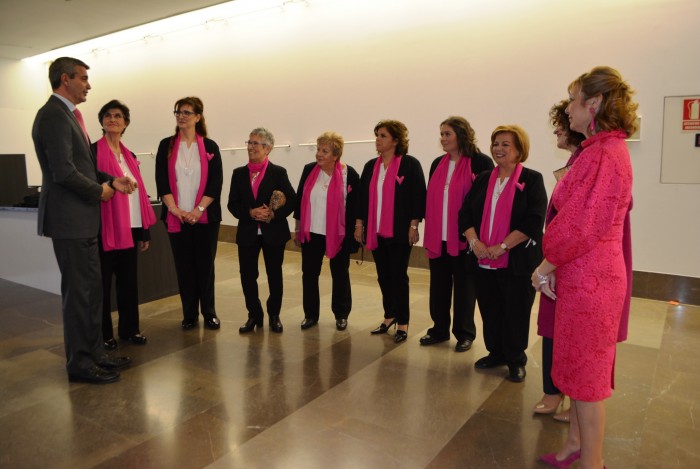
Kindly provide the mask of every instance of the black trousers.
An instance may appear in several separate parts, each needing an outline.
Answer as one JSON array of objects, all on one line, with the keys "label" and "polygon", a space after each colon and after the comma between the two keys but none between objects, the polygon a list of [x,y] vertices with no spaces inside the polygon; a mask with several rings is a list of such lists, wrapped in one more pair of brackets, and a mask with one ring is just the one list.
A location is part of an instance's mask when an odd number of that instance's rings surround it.
[{"label": "black trousers", "polygon": [[81,239],[53,239],[53,247],[61,274],[61,286],[65,352],[67,361],[67,373],[78,373],[92,367],[104,354],[102,332],[102,312],[101,308],[102,292],[99,254],[97,237]]},{"label": "black trousers", "polygon": [[474,340],[476,336],[476,328],[474,320],[474,313],[476,301],[475,280],[473,274],[469,274],[467,270],[467,254],[466,250],[459,251],[457,256],[452,256],[447,253],[446,242],[443,242],[441,256],[434,259],[429,259],[430,273],[430,315],[435,325],[427,331],[429,335],[440,340],[448,340],[450,335],[450,308],[452,303],[454,319],[452,323],[452,332],[458,341],[469,340]]},{"label": "black trousers", "polygon": [[561,394],[561,392],[554,384],[551,376],[553,352],[553,339],[546,337],[542,337],[542,364],[543,386],[544,393],[552,395]]},{"label": "black trousers", "polygon": [[[310,240],[301,245],[302,255],[302,268],[303,302],[304,313],[306,318],[318,320],[320,312],[319,278],[326,249],[326,236],[310,232]],[[341,248],[334,258],[329,261],[332,280],[332,290],[331,309],[337,319],[347,319],[352,307],[352,299],[349,273],[350,255],[346,249]]]},{"label": "black trousers", "polygon": [[525,365],[527,361],[525,351],[528,345],[528,339],[531,310],[535,296],[535,291],[529,277],[509,275],[505,269],[490,270],[478,268],[476,278],[477,299],[483,322],[483,334],[486,347],[491,355],[513,365]]},{"label": "black trousers", "polygon": [[378,247],[372,252],[377,270],[378,281],[382,295],[384,318],[396,318],[399,325],[408,325],[410,318],[409,295],[409,278],[407,274],[407,270],[412,246],[407,243],[394,243],[392,239],[378,236]]},{"label": "black trousers", "polygon": [[119,317],[118,326],[118,337],[125,339],[140,333],[139,324],[137,265],[137,257],[139,241],[134,235],[135,230],[132,230],[132,237],[134,241],[134,248],[104,251],[100,238],[99,247],[102,281],[102,332],[104,340],[112,339],[114,335],[113,330],[111,296],[112,278],[115,277],[116,300]]},{"label": "black trousers", "polygon": [[198,224],[193,225],[182,224],[180,233],[169,233],[169,237],[173,254],[183,311],[183,319],[187,321],[198,320],[200,306],[202,317],[207,318],[216,317],[215,302],[215,273],[214,262],[216,258],[219,223]]},{"label": "black trousers", "polygon": [[260,251],[262,250],[269,288],[269,295],[266,303],[268,316],[273,317],[280,315],[283,295],[283,287],[282,266],[284,259],[284,252],[285,244],[273,245],[264,242],[261,235],[257,235],[255,243],[251,246],[238,246],[238,251],[241,283],[244,295],[249,318],[262,321],[264,314],[259,296],[257,280],[259,276],[258,262]]}]

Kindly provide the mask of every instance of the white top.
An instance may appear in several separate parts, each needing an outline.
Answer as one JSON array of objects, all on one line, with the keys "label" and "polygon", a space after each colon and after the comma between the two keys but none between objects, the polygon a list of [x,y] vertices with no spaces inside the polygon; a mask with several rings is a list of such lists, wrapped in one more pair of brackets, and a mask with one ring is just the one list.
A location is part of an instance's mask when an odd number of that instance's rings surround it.
[{"label": "white top", "polygon": [[444,187],[443,200],[442,227],[442,241],[447,241],[448,210],[448,194],[452,176],[454,172],[456,165],[456,161],[450,160],[449,162],[448,171]]},{"label": "white top", "polygon": [[[321,170],[310,195],[311,216],[310,223],[310,232],[322,235],[326,234],[327,195],[331,177]],[[344,204],[347,197],[347,165],[342,168]]]},{"label": "white top", "polygon": [[[138,188],[128,195],[128,200],[130,216],[130,226],[133,228],[137,228],[142,227],[142,219],[139,196],[138,194],[139,188]],[[132,181],[136,182],[136,178],[132,175],[126,162],[121,152],[116,158],[118,164],[124,176],[128,177]]]},{"label": "white top", "polygon": [[181,141],[179,146],[177,159],[175,167],[176,172],[178,196],[178,205],[180,209],[187,211],[192,211],[195,206],[196,195],[199,188],[201,176],[201,166],[198,145],[194,141],[188,149],[186,141]]},{"label": "white top", "polygon": [[377,232],[378,234],[379,230],[381,220],[382,202],[383,186],[385,179],[387,170],[385,168],[384,164],[380,162],[379,174],[377,180],[376,194],[377,196],[377,221],[376,226]]}]

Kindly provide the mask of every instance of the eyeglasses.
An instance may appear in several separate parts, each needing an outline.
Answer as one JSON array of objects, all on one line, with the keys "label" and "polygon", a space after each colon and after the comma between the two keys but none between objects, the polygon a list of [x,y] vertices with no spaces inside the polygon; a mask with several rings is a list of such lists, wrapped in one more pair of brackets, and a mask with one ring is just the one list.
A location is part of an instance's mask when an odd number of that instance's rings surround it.
[{"label": "eyeglasses", "polygon": [[183,110],[181,111],[173,111],[173,114],[177,117],[183,116],[184,117],[189,117],[193,115],[198,114],[196,113],[191,111]]},{"label": "eyeglasses", "polygon": [[266,143],[261,142],[253,141],[248,140],[248,141],[243,142],[247,145],[251,146],[256,147],[260,145],[264,147],[269,145]]}]

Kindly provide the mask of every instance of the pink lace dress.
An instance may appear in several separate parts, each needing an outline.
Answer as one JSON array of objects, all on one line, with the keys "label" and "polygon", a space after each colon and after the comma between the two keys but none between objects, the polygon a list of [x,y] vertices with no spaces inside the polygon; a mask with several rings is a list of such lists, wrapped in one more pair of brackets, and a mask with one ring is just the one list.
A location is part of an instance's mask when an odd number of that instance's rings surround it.
[{"label": "pink lace dress", "polygon": [[557,267],[556,300],[552,378],[557,388],[575,400],[595,402],[609,397],[614,386],[614,365],[617,339],[627,291],[627,273],[622,247],[623,228],[626,215],[630,206],[633,174],[623,131],[599,132],[583,142],[584,150],[564,178],[558,183],[552,196],[552,204],[558,213],[547,228],[543,240],[544,257]]}]

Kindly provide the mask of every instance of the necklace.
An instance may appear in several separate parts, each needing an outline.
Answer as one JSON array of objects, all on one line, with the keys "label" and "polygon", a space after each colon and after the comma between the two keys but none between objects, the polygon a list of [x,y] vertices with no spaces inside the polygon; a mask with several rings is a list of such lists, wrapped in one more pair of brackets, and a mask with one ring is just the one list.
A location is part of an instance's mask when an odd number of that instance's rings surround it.
[{"label": "necklace", "polygon": [[321,181],[323,190],[325,191],[328,189],[330,181],[332,177],[332,176],[327,175],[324,171],[321,171]]},{"label": "necklace", "polygon": [[185,167],[184,168],[185,174],[190,177],[194,171],[191,166],[194,155],[194,143],[188,148],[186,143],[184,141],[183,144],[185,149],[184,162]]}]

